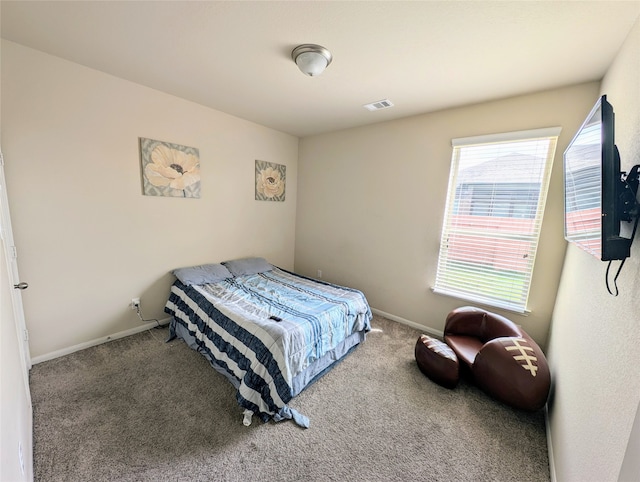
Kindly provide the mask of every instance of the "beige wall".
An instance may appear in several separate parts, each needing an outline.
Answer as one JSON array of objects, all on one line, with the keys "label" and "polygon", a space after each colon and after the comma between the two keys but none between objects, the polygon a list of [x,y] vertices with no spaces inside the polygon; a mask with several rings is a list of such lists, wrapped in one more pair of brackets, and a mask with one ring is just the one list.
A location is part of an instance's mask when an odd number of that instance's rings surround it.
[{"label": "beige wall", "polygon": [[[637,238],[618,280],[620,295],[612,298],[605,289],[605,264],[572,245],[568,249],[553,317],[549,355],[555,380],[555,389],[549,405],[550,430],[557,480],[565,482],[592,481],[604,482],[617,480],[640,398],[640,303],[637,297],[640,292],[640,242]],[[620,152],[622,169],[627,171],[632,165],[640,163],[640,20],[633,29],[602,83],[602,93],[607,95],[615,110],[616,142]],[[582,113],[586,116],[591,106],[583,104]],[[634,480],[640,480],[640,474],[636,473]]]},{"label": "beige wall", "polygon": [[[148,318],[164,318],[163,308],[173,277],[168,273],[172,268],[256,254],[286,268],[293,269],[298,145],[296,138],[10,42],[2,41],[2,143],[15,239],[19,252],[20,276],[31,285],[23,297],[32,357],[36,357],[131,329],[141,324],[128,306],[132,297],[141,297],[143,313]],[[183,199],[142,196],[138,137],[146,137],[199,148],[202,179],[202,198]],[[286,202],[282,203],[254,201],[254,159],[280,163],[287,166]]]},{"label": "beige wall", "polygon": [[363,290],[373,308],[407,321],[439,331],[443,330],[446,313],[468,302],[432,293],[431,288],[434,283],[452,150],[451,139],[461,137],[556,126],[562,127],[555,159],[529,303],[530,314],[525,316],[502,312],[524,327],[540,344],[545,345],[566,245],[563,236],[563,203],[562,152],[583,119],[584,107],[591,105],[598,95],[598,82],[414,117],[302,139],[300,143],[298,208],[297,212],[295,266],[297,271],[314,276],[319,268],[325,279],[354,286]]}]

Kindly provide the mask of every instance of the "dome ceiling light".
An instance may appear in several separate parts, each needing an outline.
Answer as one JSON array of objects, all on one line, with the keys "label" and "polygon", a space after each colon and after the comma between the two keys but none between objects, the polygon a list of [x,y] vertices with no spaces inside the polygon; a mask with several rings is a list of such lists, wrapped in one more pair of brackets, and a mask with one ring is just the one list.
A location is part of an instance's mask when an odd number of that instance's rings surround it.
[{"label": "dome ceiling light", "polygon": [[332,61],[332,56],[328,49],[319,45],[313,44],[303,44],[294,48],[291,54],[292,58],[302,72],[309,76],[316,76],[321,74]]}]

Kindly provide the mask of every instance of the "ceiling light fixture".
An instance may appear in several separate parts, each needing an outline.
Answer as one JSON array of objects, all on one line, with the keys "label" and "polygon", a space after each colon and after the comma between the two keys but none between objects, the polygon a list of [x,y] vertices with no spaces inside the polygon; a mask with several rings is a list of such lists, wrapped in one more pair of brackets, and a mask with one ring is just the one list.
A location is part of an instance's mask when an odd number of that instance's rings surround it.
[{"label": "ceiling light fixture", "polygon": [[332,61],[332,56],[328,49],[319,45],[313,44],[303,44],[294,48],[291,54],[292,58],[302,72],[309,76],[316,76],[321,74]]}]

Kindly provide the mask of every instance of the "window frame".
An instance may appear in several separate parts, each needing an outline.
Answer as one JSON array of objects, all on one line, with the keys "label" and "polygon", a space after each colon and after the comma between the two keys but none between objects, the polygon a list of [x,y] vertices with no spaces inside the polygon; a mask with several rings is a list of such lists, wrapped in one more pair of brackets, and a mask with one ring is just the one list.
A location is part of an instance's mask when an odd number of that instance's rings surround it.
[{"label": "window frame", "polygon": [[[432,289],[436,293],[519,313],[529,313],[527,307],[552,169],[556,153],[561,127],[545,128],[452,139],[452,154],[448,188],[441,234],[436,275]],[[462,150],[474,147],[486,147],[488,152],[496,156],[486,161],[498,161],[500,148],[513,143],[525,143],[535,141],[549,142],[545,154],[540,156],[540,172],[520,184],[528,190],[526,196],[518,194],[505,197],[505,192],[517,192],[520,185],[507,181],[502,183],[467,177],[462,184],[459,179],[460,172],[479,161],[461,161]],[[502,265],[497,268],[475,251],[482,252],[485,246],[499,252],[510,244],[525,243],[528,253],[522,256],[523,261],[518,258],[509,259],[510,254],[500,253]],[[499,219],[528,222],[508,233],[490,225],[485,221],[502,210],[510,214]],[[510,287],[503,296],[490,291],[502,276]],[[473,194],[476,188],[479,194],[483,189],[492,194],[485,199],[474,200]],[[480,202],[487,202],[486,206],[480,206],[486,214],[474,220],[473,209],[479,210]],[[464,223],[455,220],[463,208],[468,209]],[[533,200],[531,186],[539,184],[537,199]],[[533,219],[521,214],[535,206]],[[525,204],[520,207],[518,201],[529,197]],[[470,197],[462,197],[463,192],[470,193]],[[452,236],[459,236],[458,240],[451,242]],[[467,240],[480,243],[474,246]],[[496,169],[497,164],[488,169]],[[490,150],[495,147],[495,154]],[[467,257],[460,258],[460,253]],[[469,275],[463,278],[458,276]]]}]

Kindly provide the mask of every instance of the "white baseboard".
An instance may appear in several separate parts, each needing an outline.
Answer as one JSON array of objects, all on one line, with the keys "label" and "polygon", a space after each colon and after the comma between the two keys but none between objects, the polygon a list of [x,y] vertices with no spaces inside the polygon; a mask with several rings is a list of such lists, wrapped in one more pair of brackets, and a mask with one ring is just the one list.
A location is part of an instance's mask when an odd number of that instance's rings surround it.
[{"label": "white baseboard", "polygon": [[555,467],[553,450],[549,419],[548,409],[548,405],[545,405],[544,410],[544,414],[546,430],[546,437],[548,450],[548,454],[550,474],[550,482],[557,482]]},{"label": "white baseboard", "polygon": [[[92,340],[79,344],[34,357],[31,360],[32,364],[37,364],[67,355],[85,349],[142,332],[157,326],[156,322],[149,322],[134,328]],[[372,308],[371,311],[375,314],[406,325],[434,336],[442,338],[443,332],[439,331],[383,311]],[[170,317],[159,320],[159,325],[165,325],[169,323],[171,318]]]},{"label": "white baseboard", "polygon": [[371,308],[372,313],[383,317],[400,323],[437,337],[442,338],[444,334],[442,331],[436,330],[406,319],[385,312],[374,308]]},{"label": "white baseboard", "polygon": [[134,328],[110,335],[92,340],[69,347],[32,358],[31,360],[32,364],[37,364],[70,354],[81,350],[122,338],[145,331],[160,325],[165,325],[169,323],[172,318],[165,318],[155,322],[148,322]]}]

